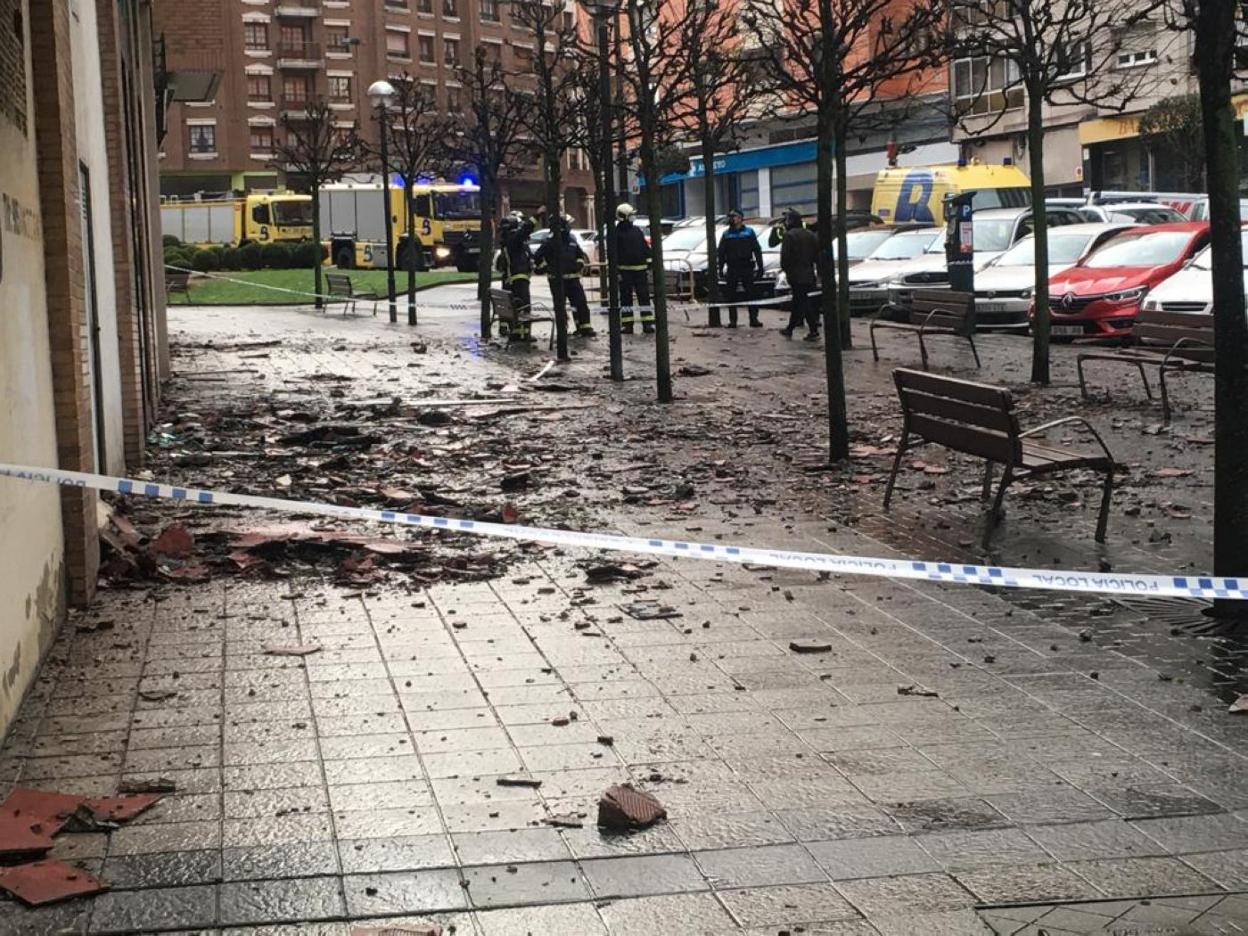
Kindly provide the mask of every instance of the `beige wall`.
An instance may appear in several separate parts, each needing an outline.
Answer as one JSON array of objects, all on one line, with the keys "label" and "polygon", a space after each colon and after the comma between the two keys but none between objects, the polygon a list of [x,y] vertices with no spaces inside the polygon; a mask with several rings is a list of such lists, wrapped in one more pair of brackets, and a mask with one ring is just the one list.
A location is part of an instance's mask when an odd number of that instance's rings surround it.
[{"label": "beige wall", "polygon": [[[0,461],[55,466],[57,461],[47,315],[44,297],[44,264],[34,142],[33,106],[27,91],[25,132],[18,128],[8,107],[0,111],[0,173],[0,259],[3,265],[0,271]],[[21,532],[0,537],[0,726],[9,723],[63,612],[65,592],[60,501],[55,487],[0,479],[0,530]],[[26,48],[26,88],[31,88],[28,39]]]}]

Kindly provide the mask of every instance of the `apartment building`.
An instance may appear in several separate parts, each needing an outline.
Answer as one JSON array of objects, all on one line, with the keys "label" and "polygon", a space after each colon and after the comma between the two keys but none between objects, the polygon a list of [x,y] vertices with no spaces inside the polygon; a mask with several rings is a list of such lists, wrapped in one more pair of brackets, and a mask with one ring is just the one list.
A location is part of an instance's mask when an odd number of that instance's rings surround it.
[{"label": "apartment building", "polygon": [[[139,466],[167,367],[155,156],[164,99],[178,95],[177,76],[163,72],[147,26],[151,0],[0,0],[0,224],[0,463],[118,474]],[[93,593],[98,568],[98,496],[91,490],[2,479],[0,486],[0,733],[5,730],[70,604],[85,603]]]},{"label": "apartment building", "polygon": [[[357,125],[367,138],[377,138],[378,125],[366,95],[373,81],[407,73],[430,88],[442,110],[453,113],[464,109],[463,90],[456,78],[457,66],[470,63],[479,45],[510,69],[523,73],[534,56],[532,37],[512,20],[504,0],[163,0],[156,9],[155,29],[164,36],[171,68],[218,67],[222,78],[214,101],[172,107],[169,132],[160,154],[161,191],[168,195],[277,187],[285,182],[273,165],[274,147],[282,136],[281,114],[297,112],[313,99],[325,98],[340,115],[343,126]],[[588,163],[579,153],[570,153],[566,165],[565,208],[585,224],[592,181]],[[544,201],[540,173],[537,167],[508,181],[504,206],[532,210]],[[579,6],[569,1],[564,14],[574,23]]]}]

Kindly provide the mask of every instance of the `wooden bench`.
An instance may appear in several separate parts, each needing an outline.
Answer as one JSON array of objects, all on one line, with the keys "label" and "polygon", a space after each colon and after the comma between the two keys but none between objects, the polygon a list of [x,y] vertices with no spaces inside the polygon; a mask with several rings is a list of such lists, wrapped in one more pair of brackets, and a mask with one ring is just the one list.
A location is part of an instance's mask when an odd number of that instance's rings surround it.
[{"label": "wooden bench", "polygon": [[555,322],[553,314],[542,314],[534,315],[534,310],[531,304],[527,314],[520,315],[515,308],[511,293],[501,288],[491,288],[490,297],[492,311],[491,320],[507,327],[507,343],[508,347],[515,339],[518,325],[548,322],[551,327],[548,348],[554,348]]},{"label": "wooden bench", "polygon": [[[1001,506],[1006,489],[1013,481],[1073,470],[1088,470],[1105,474],[1095,539],[1104,543],[1113,484],[1114,460],[1100,435],[1088,421],[1078,416],[1065,417],[1026,431],[1021,431],[1008,389],[901,368],[893,371],[903,413],[903,431],[885,493],[884,507],[887,511],[904,455],[913,444],[931,443],[986,460],[982,496],[986,499],[990,496],[995,464],[1003,466],[1003,475],[985,525],[983,541],[985,548],[1000,517]],[[1032,437],[1056,427],[1077,423],[1083,425],[1096,439],[1102,453],[1069,450],[1034,441]]]},{"label": "wooden bench", "polygon": [[874,361],[880,361],[875,335],[876,329],[893,329],[914,333],[918,336],[923,370],[928,370],[927,337],[935,335],[958,337],[969,343],[977,368],[981,366],[973,336],[975,329],[974,293],[946,290],[916,290],[913,294],[913,304],[909,312],[909,321],[895,322],[879,317],[871,321],[869,330]]},{"label": "wooden bench", "polygon": [[1139,346],[1127,348],[1082,352],[1077,357],[1077,369],[1081,394],[1086,401],[1089,397],[1084,372],[1084,362],[1094,360],[1127,364],[1137,368],[1149,400],[1154,399],[1145,368],[1154,366],[1158,369],[1164,424],[1170,424],[1171,414],[1166,374],[1171,371],[1214,374],[1214,315],[1210,312],[1190,313],[1140,310],[1131,334]]},{"label": "wooden bench", "polygon": [[166,272],[165,276],[166,298],[170,297],[175,294],[181,294],[187,297],[188,303],[190,298],[189,289],[189,282],[190,274],[183,272]]},{"label": "wooden bench", "polygon": [[[371,301],[373,305],[373,316],[377,314],[378,303],[384,298],[374,292],[364,293],[356,292],[349,276],[342,273],[334,273],[326,272],[325,277],[327,295],[341,302],[344,316],[349,312],[354,315],[357,301]],[[326,301],[324,308],[328,309],[331,301]]]}]

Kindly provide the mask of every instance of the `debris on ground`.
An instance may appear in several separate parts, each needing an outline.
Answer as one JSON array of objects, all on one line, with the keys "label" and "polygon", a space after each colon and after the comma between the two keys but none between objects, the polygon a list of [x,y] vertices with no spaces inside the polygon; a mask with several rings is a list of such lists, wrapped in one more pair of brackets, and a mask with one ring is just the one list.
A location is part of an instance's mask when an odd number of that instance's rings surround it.
[{"label": "debris on ground", "polygon": [[667,606],[654,601],[638,601],[620,607],[624,612],[636,620],[652,620],[671,619],[680,617],[681,613],[673,607]]},{"label": "debris on ground", "polygon": [[590,584],[602,584],[620,581],[629,581],[639,579],[646,574],[646,570],[635,564],[598,563],[585,566],[586,581]]},{"label": "debris on ground", "polygon": [[584,815],[580,814],[569,813],[552,815],[544,820],[545,824],[549,825],[556,828],[582,828]]},{"label": "debris on ground", "polygon": [[1248,694],[1242,694],[1230,705],[1229,712],[1233,714],[1248,712]]},{"label": "debris on ground", "polygon": [[801,654],[817,654],[830,652],[832,648],[831,643],[817,640],[806,639],[804,640],[794,640],[789,643],[789,647],[793,652]]},{"label": "debris on ground", "polygon": [[319,644],[292,645],[288,644],[266,643],[263,646],[263,652],[267,655],[304,657],[319,652],[323,649]]},{"label": "debris on ground", "polygon": [[646,828],[667,816],[666,811],[656,797],[646,792],[637,790],[627,784],[612,786],[603,792],[599,800],[597,824],[603,828],[622,831]]},{"label": "debris on ground", "polygon": [[401,926],[370,927],[358,926],[352,926],[349,936],[443,936],[443,928],[437,924],[416,928]]},{"label": "debris on ground", "polygon": [[73,898],[100,893],[108,889],[108,884],[82,869],[59,860],[45,859],[9,867],[0,868],[0,888],[29,906],[41,906]]},{"label": "debris on ground", "polygon": [[512,787],[522,787],[537,788],[541,786],[542,780],[537,778],[521,776],[499,776],[496,781],[497,786]]},{"label": "debris on ground", "polygon": [[939,692],[914,684],[902,686],[898,686],[897,691],[898,695],[922,697],[939,697]]},{"label": "debris on ground", "polygon": [[163,777],[157,778],[140,778],[128,780],[122,780],[118,787],[119,793],[126,794],[153,793],[171,793],[177,790],[176,781]]}]

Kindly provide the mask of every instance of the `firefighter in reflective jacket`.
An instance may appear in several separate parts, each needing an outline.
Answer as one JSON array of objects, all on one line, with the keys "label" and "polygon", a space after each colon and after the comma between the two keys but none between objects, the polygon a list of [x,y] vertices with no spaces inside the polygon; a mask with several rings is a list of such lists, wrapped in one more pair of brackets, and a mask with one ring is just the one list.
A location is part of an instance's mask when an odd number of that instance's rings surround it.
[{"label": "firefighter in reflective jacket", "polygon": [[654,333],[654,313],[651,303],[648,281],[648,270],[651,252],[644,232],[633,223],[635,209],[630,204],[624,203],[617,208],[617,250],[620,275],[621,333],[633,334],[637,308],[633,305],[635,297],[640,310],[640,320],[645,334]]},{"label": "firefighter in reflective jacket", "polygon": [[[575,336],[585,338],[595,337],[596,333],[591,324],[590,310],[581,279],[583,271],[588,262],[588,257],[572,235],[571,228],[574,219],[566,215],[561,218],[556,218],[551,225],[551,236],[540,245],[535,254],[535,271],[548,275],[553,296],[558,296],[561,290],[567,305],[571,305],[575,324]],[[556,277],[556,251],[558,256],[560,276]]]},{"label": "firefighter in reflective jacket", "polygon": [[[729,301],[742,297],[748,302],[756,299],[755,282],[763,276],[764,263],[760,244],[752,228],[745,225],[742,213],[734,208],[728,212],[729,227],[721,237],[717,250],[717,262],[720,276],[725,282]],[[749,323],[751,327],[762,327],[757,305],[749,305]],[[737,328],[738,312],[736,305],[730,305],[728,328]]]},{"label": "firefighter in reflective jacket", "polygon": [[534,263],[527,243],[535,227],[533,220],[525,217],[521,212],[515,211],[502,219],[499,226],[500,250],[495,266],[501,275],[503,288],[511,294],[513,307],[518,319],[513,339],[527,343],[533,342],[529,323],[520,319],[527,319],[531,304],[530,280]]}]

